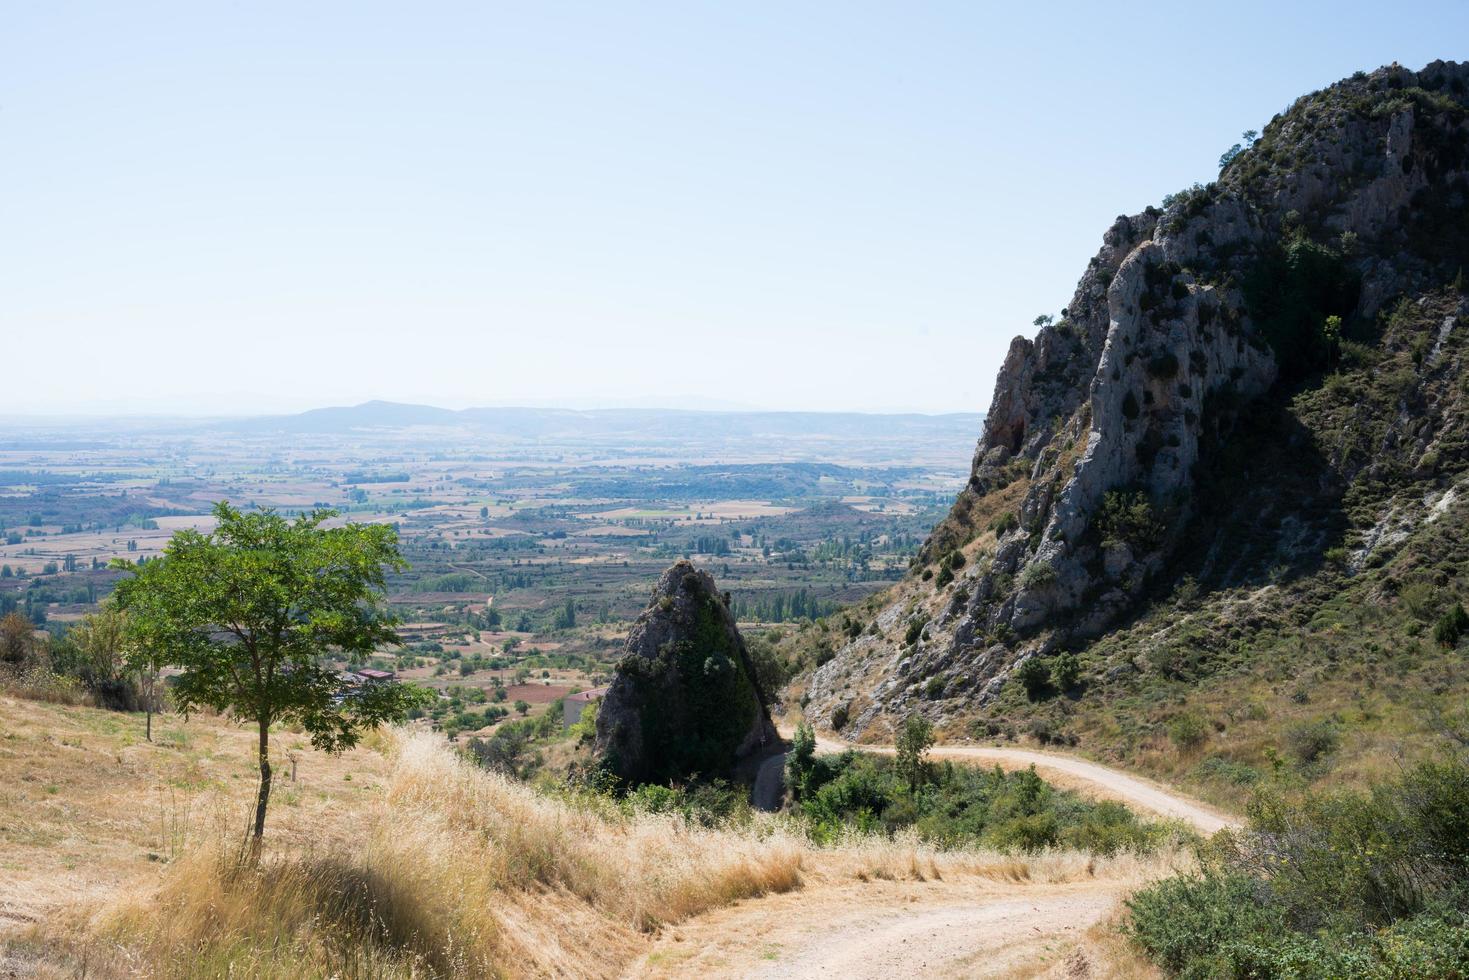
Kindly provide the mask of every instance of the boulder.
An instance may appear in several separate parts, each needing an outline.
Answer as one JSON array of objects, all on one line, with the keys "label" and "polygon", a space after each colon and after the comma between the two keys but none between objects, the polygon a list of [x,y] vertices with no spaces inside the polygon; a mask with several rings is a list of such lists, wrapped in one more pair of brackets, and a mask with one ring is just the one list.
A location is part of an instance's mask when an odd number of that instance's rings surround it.
[{"label": "boulder", "polygon": [[778,740],[753,664],[724,597],[711,576],[683,560],[672,565],[659,579],[648,606],[632,627],[612,682],[598,712],[595,753],[607,769],[630,783],[662,782],[728,773],[741,759]]}]

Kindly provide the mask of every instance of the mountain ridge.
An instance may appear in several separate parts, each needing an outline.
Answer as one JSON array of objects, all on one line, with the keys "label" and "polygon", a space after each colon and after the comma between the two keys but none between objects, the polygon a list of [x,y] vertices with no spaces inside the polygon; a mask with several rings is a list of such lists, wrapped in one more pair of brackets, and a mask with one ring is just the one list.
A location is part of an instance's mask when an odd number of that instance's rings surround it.
[{"label": "mountain ridge", "polygon": [[[1387,569],[1375,592],[1394,609],[1403,579],[1424,554],[1415,537],[1434,512],[1440,528],[1459,527],[1466,454],[1463,267],[1469,259],[1469,65],[1435,62],[1417,73],[1395,66],[1360,74],[1298,100],[1225,165],[1219,178],[1112,223],[1060,320],[1014,342],[1000,371],[967,486],[925,544],[908,580],[844,618],[808,682],[809,715],[855,739],[881,738],[907,713],[923,713],[953,735],[1014,731],[1034,723],[1038,739],[1072,739],[1089,726],[1097,752],[1137,753],[1139,745],[1168,744],[1167,726],[1180,712],[1159,704],[1139,708],[1130,746],[1105,735],[1097,702],[1171,689],[1187,703],[1194,696],[1169,678],[1213,690],[1219,659],[1249,660],[1196,635],[1173,652],[1194,667],[1176,670],[1140,630],[1171,631],[1160,611],[1183,598],[1229,622],[1239,613],[1287,634],[1338,594],[1369,589],[1368,579]],[[1465,592],[1466,556],[1455,548],[1430,581],[1432,615]],[[1235,645],[1274,642],[1260,625],[1232,631]],[[1272,591],[1291,593],[1280,615],[1260,612]]]}]

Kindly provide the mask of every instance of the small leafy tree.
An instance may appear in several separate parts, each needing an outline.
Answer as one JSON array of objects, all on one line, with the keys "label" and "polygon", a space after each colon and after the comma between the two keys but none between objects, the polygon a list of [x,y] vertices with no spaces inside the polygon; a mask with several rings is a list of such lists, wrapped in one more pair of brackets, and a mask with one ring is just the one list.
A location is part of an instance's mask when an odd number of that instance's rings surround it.
[{"label": "small leafy tree", "polygon": [[530,704],[523,700],[516,700],[513,706],[516,712],[523,716],[527,714],[530,708]]},{"label": "small leafy tree", "polygon": [[98,612],[85,616],[65,635],[75,652],[76,663],[72,664],[72,670],[93,694],[101,706],[121,710],[132,710],[140,699],[134,684],[135,672],[126,612],[117,607],[115,600],[102,602]]},{"label": "small leafy tree", "polygon": [[910,791],[915,792],[923,780],[927,754],[935,741],[931,723],[920,715],[911,715],[906,720],[897,740],[896,751],[897,769],[906,778]]},{"label": "small leafy tree", "polygon": [[340,751],[355,745],[364,731],[382,722],[402,719],[410,709],[429,700],[428,692],[398,684],[346,686],[323,658],[328,652],[354,659],[400,641],[383,606],[385,570],[407,567],[397,549],[395,529],[387,525],[323,526],[336,512],[318,509],[291,522],[273,511],[242,513],[222,501],[213,509],[218,525],[208,534],[190,529],[175,533],[161,558],[142,564],[117,562],[133,576],[120,582],[114,595],[129,618],[130,635],[161,664],[180,669],[173,697],[183,713],[204,705],[257,726],[260,780],[250,849],[258,856],[272,784],[269,739],[271,725],[285,721],[299,722],[319,750]]},{"label": "small leafy tree", "polygon": [[803,721],[796,726],[786,764],[786,782],[795,798],[800,799],[804,794],[815,765],[814,761],[816,744],[814,731],[810,725]]}]

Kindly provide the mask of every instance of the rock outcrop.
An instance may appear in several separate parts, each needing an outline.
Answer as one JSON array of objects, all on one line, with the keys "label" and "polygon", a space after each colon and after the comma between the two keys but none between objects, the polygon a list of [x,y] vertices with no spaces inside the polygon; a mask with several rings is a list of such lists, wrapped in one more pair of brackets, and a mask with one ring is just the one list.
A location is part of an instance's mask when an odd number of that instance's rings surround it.
[{"label": "rock outcrop", "polygon": [[610,770],[631,783],[664,782],[697,775],[712,776],[728,772],[742,758],[778,740],[759,681],[729,607],[728,598],[717,590],[713,577],[682,560],[665,571],[654,588],[649,605],[634,624],[611,685],[598,712],[595,753]]},{"label": "rock outcrop", "polygon": [[1058,320],[1043,326],[1034,340],[1014,339],[998,378],[967,486],[925,544],[909,581],[897,589],[872,624],[815,673],[808,693],[814,715],[850,718],[848,734],[859,734],[888,708],[942,710],[920,704],[920,684],[932,701],[959,696],[984,704],[1017,663],[1096,636],[1135,606],[1167,565],[1181,534],[1195,517],[1199,475],[1254,401],[1324,367],[1345,331],[1365,333],[1389,301],[1448,281],[1469,248],[1469,65],[1437,62],[1416,73],[1396,66],[1357,76],[1298,101],[1225,165],[1217,182],[1172,195],[1159,207],[1115,220]]}]

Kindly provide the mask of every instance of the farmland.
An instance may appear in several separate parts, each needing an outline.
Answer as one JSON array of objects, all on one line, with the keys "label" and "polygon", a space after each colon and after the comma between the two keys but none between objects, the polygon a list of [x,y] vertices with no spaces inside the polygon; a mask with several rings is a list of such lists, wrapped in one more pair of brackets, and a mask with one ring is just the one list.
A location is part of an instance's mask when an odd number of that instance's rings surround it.
[{"label": "farmland", "polygon": [[747,627],[816,617],[894,582],[963,479],[979,418],[691,413],[512,413],[430,426],[346,409],[349,417],[290,416],[275,420],[27,423],[0,427],[0,607],[20,609],[48,628],[58,631],[105,599],[119,576],[111,559],[151,559],[182,528],[209,529],[214,501],[294,513],[330,507],[344,520],[393,523],[410,567],[388,583],[405,644],[372,659],[444,692],[442,713],[471,732],[487,706],[526,704],[533,715],[565,692],[601,682],[659,572],[687,556],[712,571]]}]

